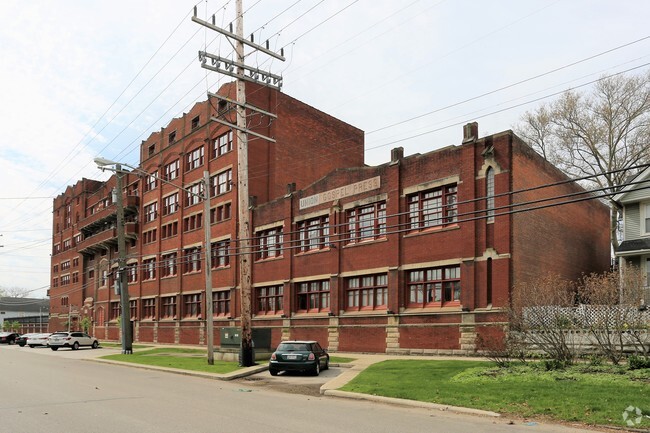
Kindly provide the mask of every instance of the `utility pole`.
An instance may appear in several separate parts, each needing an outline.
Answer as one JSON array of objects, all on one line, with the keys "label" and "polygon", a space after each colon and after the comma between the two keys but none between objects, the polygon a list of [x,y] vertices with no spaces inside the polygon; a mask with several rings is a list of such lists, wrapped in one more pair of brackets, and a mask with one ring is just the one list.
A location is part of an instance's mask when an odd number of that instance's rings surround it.
[{"label": "utility pole", "polygon": [[115,199],[117,211],[118,265],[117,279],[120,292],[121,314],[122,346],[122,354],[132,354],[132,339],[130,321],[130,308],[126,267],[126,250],[125,227],[122,178],[124,174],[122,170],[121,164],[115,164],[116,180],[116,184]]},{"label": "utility pole", "polygon": [[[197,18],[197,7],[194,8],[193,21],[218,32],[235,41],[236,60],[229,60],[203,51],[199,51],[199,59],[202,63],[202,67],[214,71],[236,78],[236,102],[219,95],[208,94],[236,105],[237,119],[236,126],[214,116],[211,120],[229,126],[237,131],[238,170],[237,174],[238,190],[239,285],[240,289],[241,357],[241,365],[247,367],[255,364],[253,349],[251,320],[252,316],[252,250],[249,201],[248,168],[248,133],[274,143],[275,140],[249,130],[246,121],[246,110],[254,111],[275,119],[275,115],[247,104],[246,97],[245,82],[249,81],[279,89],[282,83],[282,77],[244,64],[245,59],[244,46],[246,45],[280,60],[285,61],[283,53],[279,55],[269,50],[268,40],[265,47],[243,38],[243,11],[242,0],[236,0],[236,33],[216,27],[214,14],[211,23]],[[208,57],[213,65],[206,64]],[[233,66],[237,67],[236,72],[232,72]]]},{"label": "utility pole", "polygon": [[211,245],[211,232],[210,209],[210,181],[209,170],[204,171],[204,220],[205,250],[205,287],[206,293],[205,297],[206,307],[207,349],[208,365],[214,365],[214,331],[213,308],[212,281],[211,266],[212,262]]}]

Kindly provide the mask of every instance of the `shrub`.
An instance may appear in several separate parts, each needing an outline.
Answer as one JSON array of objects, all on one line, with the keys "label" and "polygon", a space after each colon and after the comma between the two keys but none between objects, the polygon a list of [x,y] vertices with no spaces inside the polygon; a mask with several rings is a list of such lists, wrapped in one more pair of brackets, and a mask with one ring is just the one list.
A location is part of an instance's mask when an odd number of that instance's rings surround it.
[{"label": "shrub", "polygon": [[628,357],[628,361],[629,369],[632,370],[643,369],[650,368],[650,358],[634,355],[632,355]]}]

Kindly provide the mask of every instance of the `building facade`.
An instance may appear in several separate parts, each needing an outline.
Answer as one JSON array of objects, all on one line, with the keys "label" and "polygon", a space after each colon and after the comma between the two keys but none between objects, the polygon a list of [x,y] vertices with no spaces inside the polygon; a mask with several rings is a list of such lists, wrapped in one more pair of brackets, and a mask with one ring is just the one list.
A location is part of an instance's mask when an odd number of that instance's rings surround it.
[{"label": "building facade", "polygon": [[[510,293],[517,285],[552,271],[567,278],[577,278],[581,273],[606,270],[609,265],[608,209],[594,199],[565,205],[559,196],[584,192],[509,131],[479,139],[477,124],[466,124],[461,145],[405,157],[401,148],[391,150],[390,162],[372,168],[363,164],[363,132],[277,91],[248,85],[248,103],[279,115],[273,123],[263,116],[249,120],[252,130],[277,140],[274,144],[257,138],[249,142],[249,185],[252,234],[253,328],[269,328],[273,345],[284,339],[316,339],[331,350],[398,353],[471,353],[478,335],[502,333]],[[206,121],[215,115],[234,122],[233,111],[223,99],[208,99],[142,142],[139,170],[124,175],[124,202],[131,319],[135,341],[203,345],[205,341],[204,221],[210,220],[214,329],[239,326],[240,307],[237,230],[237,137],[224,125]],[[53,324],[72,311],[92,320],[95,336],[106,339],[119,339],[119,297],[112,288],[117,266],[116,210],[110,194],[116,179],[105,182],[82,180],[55,199],[51,299]],[[210,216],[204,219],[201,182],[204,170],[210,173]],[[234,87],[226,84],[218,93],[232,96]],[[215,332],[215,346],[221,345],[220,332]]]}]

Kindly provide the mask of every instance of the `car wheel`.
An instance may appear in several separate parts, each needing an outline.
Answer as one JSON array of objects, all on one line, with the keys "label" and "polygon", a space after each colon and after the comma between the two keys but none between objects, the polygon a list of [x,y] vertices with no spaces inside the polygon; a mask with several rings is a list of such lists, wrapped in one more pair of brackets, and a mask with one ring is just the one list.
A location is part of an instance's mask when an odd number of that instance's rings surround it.
[{"label": "car wheel", "polygon": [[9,340],[8,343],[8,345],[13,345],[15,344],[15,340]]},{"label": "car wheel", "polygon": [[58,347],[52,346],[50,346],[51,350],[56,351],[58,350]]},{"label": "car wheel", "polygon": [[92,349],[97,349],[99,345],[100,344],[96,341],[95,340],[92,344]]},{"label": "car wheel", "polygon": [[32,345],[29,345],[30,348],[34,348],[36,346]]},{"label": "car wheel", "polygon": [[78,350],[79,346],[79,343],[76,341],[75,341],[72,346],[72,350]]},{"label": "car wheel", "polygon": [[329,359],[330,358],[326,359],[326,362],[323,368],[323,370],[328,370],[329,368]]},{"label": "car wheel", "polygon": [[279,372],[278,370],[273,369],[269,369],[269,374],[270,372],[271,376],[277,376]]},{"label": "car wheel", "polygon": [[319,376],[320,372],[320,362],[317,362],[312,372],[314,376]]}]

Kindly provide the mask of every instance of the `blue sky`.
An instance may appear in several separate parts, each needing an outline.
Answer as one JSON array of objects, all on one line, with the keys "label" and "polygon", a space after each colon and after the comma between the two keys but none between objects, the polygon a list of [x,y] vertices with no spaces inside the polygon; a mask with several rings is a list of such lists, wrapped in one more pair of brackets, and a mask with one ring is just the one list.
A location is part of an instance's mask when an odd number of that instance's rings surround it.
[{"label": "blue sky", "polygon": [[[480,136],[512,129],[524,111],[540,104],[534,100],[592,81],[602,75],[633,69],[630,74],[648,71],[650,40],[646,19],[650,14],[650,3],[645,1],[515,0],[403,0],[244,0],[244,32],[255,34],[256,41],[269,40],[272,48],[285,47],[286,62],[267,61],[267,56],[251,53],[246,61],[284,76],[284,92],[366,131],[366,162],[373,165],[387,162],[391,147],[403,146],[407,155],[460,143],[463,123],[478,120]],[[201,18],[215,14],[217,25],[226,27],[234,18],[234,1],[140,0],[136,2],[81,0],[54,2],[42,0],[22,1],[6,0],[0,6],[0,213],[0,287],[30,290],[29,296],[44,297],[50,278],[52,199],[82,177],[106,179],[91,161],[96,155],[136,165],[140,141],[230,79],[202,69],[196,55],[201,49],[227,57],[232,50],[224,38],[190,21],[191,11],[196,3]],[[631,45],[571,66],[576,62],[626,44]]]}]

